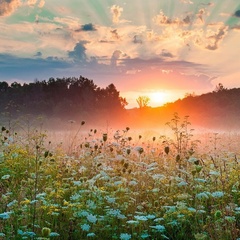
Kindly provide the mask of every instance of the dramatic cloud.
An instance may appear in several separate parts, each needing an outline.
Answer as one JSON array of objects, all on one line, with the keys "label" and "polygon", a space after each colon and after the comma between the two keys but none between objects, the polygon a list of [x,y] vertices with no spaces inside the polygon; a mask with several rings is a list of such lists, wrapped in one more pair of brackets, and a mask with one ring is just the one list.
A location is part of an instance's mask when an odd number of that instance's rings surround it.
[{"label": "dramatic cloud", "polygon": [[81,28],[76,30],[76,32],[83,31],[96,31],[96,30],[95,26],[91,23],[87,24],[85,24],[81,26]]},{"label": "dramatic cloud", "polygon": [[118,33],[117,29],[112,30],[110,31],[112,35],[112,38],[115,40],[120,40],[120,37]]},{"label": "dramatic cloud", "polygon": [[0,0],[0,16],[8,16],[12,14],[21,4],[21,1],[19,0]]},{"label": "dramatic cloud", "polygon": [[234,16],[240,18],[240,10],[237,10],[234,14]]},{"label": "dramatic cloud", "polygon": [[69,51],[68,56],[69,54],[69,57],[73,59],[78,62],[78,61],[81,62],[85,62],[87,58],[86,53],[86,49],[84,45],[85,44],[87,43],[85,42],[81,42],[77,43],[73,50],[74,51]]},{"label": "dramatic cloud", "polygon": [[113,16],[112,16],[113,18],[112,19],[113,23],[119,23],[119,19],[122,13],[123,9],[124,8],[119,7],[121,6],[113,5],[111,8],[111,12]]},{"label": "dramatic cloud", "polygon": [[45,0],[40,0],[38,4],[39,9],[40,8],[43,8],[45,4]]},{"label": "dramatic cloud", "polygon": [[27,3],[28,5],[33,6],[37,3],[37,0],[28,0]]},{"label": "dramatic cloud", "polygon": [[210,44],[206,46],[206,49],[212,50],[216,50],[219,46],[219,44],[223,39],[226,36],[228,28],[229,27],[225,26],[221,28],[220,28],[217,33],[216,33],[213,35],[208,37],[208,39],[213,43],[210,43]]},{"label": "dramatic cloud", "polygon": [[29,0],[27,1],[27,5],[28,5],[32,7],[36,6],[36,5],[40,8],[42,8],[45,4],[45,0]]},{"label": "dramatic cloud", "polygon": [[111,65],[112,67],[116,67],[117,65],[117,61],[120,57],[122,54],[123,53],[119,50],[117,50],[113,52],[111,59]]},{"label": "dramatic cloud", "polygon": [[172,54],[165,49],[162,49],[162,53],[160,54],[162,57],[169,58],[173,58],[174,57],[173,54]]},{"label": "dramatic cloud", "polygon": [[133,43],[138,44],[142,44],[143,42],[141,38],[141,36],[137,35],[136,34],[133,38]]}]

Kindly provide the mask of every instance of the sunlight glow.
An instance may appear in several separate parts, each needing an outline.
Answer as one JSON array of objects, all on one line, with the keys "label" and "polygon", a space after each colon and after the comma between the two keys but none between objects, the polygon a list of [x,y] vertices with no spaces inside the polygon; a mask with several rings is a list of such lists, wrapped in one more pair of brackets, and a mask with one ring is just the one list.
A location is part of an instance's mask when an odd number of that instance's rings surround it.
[{"label": "sunlight glow", "polygon": [[168,97],[169,97],[167,93],[162,91],[158,91],[156,92],[152,92],[148,94],[148,95],[150,99],[150,105],[154,107],[156,106],[160,106],[164,104],[168,101]]}]

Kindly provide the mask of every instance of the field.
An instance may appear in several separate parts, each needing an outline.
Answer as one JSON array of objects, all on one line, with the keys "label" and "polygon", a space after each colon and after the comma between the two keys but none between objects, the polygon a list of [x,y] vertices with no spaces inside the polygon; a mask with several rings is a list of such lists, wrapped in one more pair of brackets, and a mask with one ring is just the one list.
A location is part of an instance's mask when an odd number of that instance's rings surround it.
[{"label": "field", "polygon": [[118,239],[122,240],[135,239],[207,240],[212,239],[233,240],[240,239],[240,136],[236,133],[210,133],[194,135],[188,117],[181,119],[176,113],[167,125],[170,134],[166,136],[159,134],[144,136],[140,134],[132,133],[129,127],[118,130],[109,130],[105,132],[97,129],[89,129],[84,121],[77,123],[78,128],[71,132],[66,133],[64,142],[50,139],[48,132],[29,126],[17,132],[10,126],[1,126],[0,133],[1,144],[0,149],[0,239],[61,239],[65,240],[94,239]]}]

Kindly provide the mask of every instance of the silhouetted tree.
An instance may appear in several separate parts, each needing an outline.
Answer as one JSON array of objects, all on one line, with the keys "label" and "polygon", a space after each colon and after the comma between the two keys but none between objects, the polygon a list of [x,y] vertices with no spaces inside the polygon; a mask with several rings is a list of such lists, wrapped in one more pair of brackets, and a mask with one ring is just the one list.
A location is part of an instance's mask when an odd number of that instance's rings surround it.
[{"label": "silhouetted tree", "polygon": [[148,106],[150,102],[150,98],[147,96],[139,96],[136,100],[138,104],[139,108],[144,108]]}]

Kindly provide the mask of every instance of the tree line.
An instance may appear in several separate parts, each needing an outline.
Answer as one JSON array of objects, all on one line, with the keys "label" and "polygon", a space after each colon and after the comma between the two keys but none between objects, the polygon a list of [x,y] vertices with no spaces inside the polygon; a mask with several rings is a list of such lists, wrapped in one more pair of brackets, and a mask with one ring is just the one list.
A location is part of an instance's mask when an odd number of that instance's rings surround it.
[{"label": "tree line", "polygon": [[121,97],[114,84],[110,84],[105,88],[100,88],[91,80],[82,76],[78,77],[60,78],[50,78],[48,81],[44,80],[43,81],[35,80],[35,82],[21,84],[16,82],[9,84],[6,82],[0,82],[0,105],[1,113],[8,113],[13,117],[17,117],[24,114],[43,115],[50,117],[75,118],[81,115],[81,118],[92,117],[99,113],[106,114],[122,114],[127,104],[126,99]]}]

